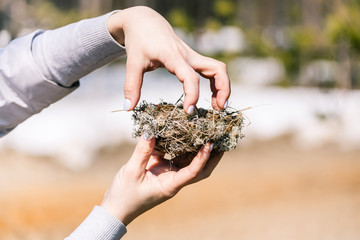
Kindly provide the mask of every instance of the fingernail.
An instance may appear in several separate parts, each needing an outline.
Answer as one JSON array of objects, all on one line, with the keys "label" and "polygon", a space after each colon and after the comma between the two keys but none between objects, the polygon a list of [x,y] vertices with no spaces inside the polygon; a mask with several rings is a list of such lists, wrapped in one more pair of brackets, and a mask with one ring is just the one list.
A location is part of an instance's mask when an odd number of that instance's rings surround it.
[{"label": "fingernail", "polygon": [[226,109],[228,106],[228,100],[227,100],[224,105],[224,109]]},{"label": "fingernail", "polygon": [[210,148],[210,153],[212,151],[214,147],[214,143],[211,143]]},{"label": "fingernail", "polygon": [[146,141],[150,140],[151,137],[149,136],[151,135],[146,132],[144,132],[143,137],[145,141],[146,139]]},{"label": "fingernail", "polygon": [[191,114],[194,110],[194,105],[190,105],[188,109],[187,110],[187,114]]},{"label": "fingernail", "polygon": [[131,101],[127,99],[125,99],[123,105],[123,110],[127,110],[126,111],[130,109],[131,105]]}]

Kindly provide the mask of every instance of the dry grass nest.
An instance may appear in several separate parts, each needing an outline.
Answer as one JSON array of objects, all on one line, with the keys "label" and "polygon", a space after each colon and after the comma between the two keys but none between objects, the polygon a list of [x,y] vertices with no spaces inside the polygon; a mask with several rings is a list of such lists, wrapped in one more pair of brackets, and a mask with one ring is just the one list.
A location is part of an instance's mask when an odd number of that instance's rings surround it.
[{"label": "dry grass nest", "polygon": [[190,115],[184,112],[182,104],[172,104],[164,102],[158,104],[148,103],[144,100],[140,105],[133,110],[133,118],[135,129],[134,127],[133,137],[140,137],[144,131],[151,137],[156,137],[156,150],[162,153],[170,155],[171,160],[180,156],[187,155],[194,156],[202,146],[208,142],[214,143],[214,150],[223,152],[232,150],[237,146],[238,140],[245,136],[241,133],[244,123],[244,118],[241,111],[231,110],[222,110],[218,111],[211,109],[195,108],[194,112]]}]

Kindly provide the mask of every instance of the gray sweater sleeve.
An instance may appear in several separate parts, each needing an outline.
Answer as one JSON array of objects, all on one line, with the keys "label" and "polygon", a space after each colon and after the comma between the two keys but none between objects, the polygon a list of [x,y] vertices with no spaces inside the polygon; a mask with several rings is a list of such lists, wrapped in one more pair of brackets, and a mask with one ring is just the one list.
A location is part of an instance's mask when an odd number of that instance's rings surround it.
[{"label": "gray sweater sleeve", "polygon": [[42,31],[38,31],[20,38],[14,40],[4,49],[0,50],[0,137],[10,131],[27,118],[41,111],[52,103],[57,101],[73,91],[79,85],[78,80],[85,75],[125,54],[125,49],[112,38],[107,28],[107,20],[111,13],[99,17],[83,20],[54,30]]},{"label": "gray sweater sleeve", "polygon": [[[78,80],[85,75],[125,54],[125,49],[112,38],[107,29],[107,20],[111,13],[96,18],[88,19],[53,30],[36,32],[14,40],[5,48],[0,50],[0,137],[6,134],[27,118],[40,111],[70,93],[79,86]],[[85,220],[67,239],[72,240],[76,239],[119,240],[126,232],[126,228],[121,222],[100,207],[95,207],[91,213]]]},{"label": "gray sweater sleeve", "polygon": [[96,69],[106,64],[111,62],[120,56],[125,54],[125,49],[114,40],[108,31],[107,26],[107,19],[113,12],[91,19],[87,19],[53,30],[46,31],[36,36],[33,41],[32,48],[34,59],[44,77],[64,87],[71,87],[77,83],[78,79],[86,75]]},{"label": "gray sweater sleeve", "polygon": [[101,207],[95,206],[91,213],[89,215],[73,233],[68,237],[64,239],[66,240],[119,240],[126,232],[126,228],[119,220],[114,217]]}]

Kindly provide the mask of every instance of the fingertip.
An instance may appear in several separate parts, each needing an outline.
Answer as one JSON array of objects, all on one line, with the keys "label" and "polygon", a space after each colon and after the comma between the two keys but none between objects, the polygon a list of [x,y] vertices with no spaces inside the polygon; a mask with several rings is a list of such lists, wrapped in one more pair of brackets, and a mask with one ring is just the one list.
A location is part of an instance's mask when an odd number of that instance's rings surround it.
[{"label": "fingertip", "polygon": [[[184,104],[183,104],[185,112],[188,114],[192,114],[195,109],[196,105],[198,101],[199,95],[199,89],[198,82],[193,82],[189,83],[185,82],[184,84],[185,94],[184,100]],[[191,87],[190,84],[193,84]]]},{"label": "fingertip", "polygon": [[138,174],[138,177],[142,175],[145,168],[151,156],[155,146],[155,140],[154,138],[150,138],[146,141],[147,136],[145,136],[145,132],[139,139],[131,158],[130,159],[127,165],[129,168],[133,169],[134,174]]},{"label": "fingertip", "polygon": [[123,103],[123,110],[128,111],[130,110],[132,105],[131,100],[127,99],[125,99]]},{"label": "fingertip", "polygon": [[228,106],[228,101],[227,99],[223,106],[223,109],[226,109]]},{"label": "fingertip", "polygon": [[132,92],[131,93],[128,91],[124,91],[125,98],[123,102],[123,110],[128,111],[129,111],[133,110],[136,106],[140,98],[140,93],[136,93]]},{"label": "fingertip", "polygon": [[141,137],[141,141],[142,141],[149,145],[155,144],[156,139],[155,138],[152,134],[145,131],[142,135]]},{"label": "fingertip", "polygon": [[190,114],[192,113],[198,101],[199,95],[199,86],[200,78],[199,76],[192,67],[188,65],[185,61],[179,60],[179,64],[177,66],[175,70],[175,74],[179,80],[183,83],[185,97],[184,98],[184,103],[183,105],[184,111]]},{"label": "fingertip", "polygon": [[212,151],[214,147],[214,143],[211,143],[210,146],[210,153]]},{"label": "fingertip", "polygon": [[209,142],[207,143],[201,147],[196,157],[198,157],[200,161],[201,160],[206,162],[208,159],[210,155],[210,153],[212,150],[213,146],[212,146],[213,144]]},{"label": "fingertip", "polygon": [[209,142],[207,143],[206,143],[204,147],[204,151],[207,153],[209,153],[213,150],[214,144],[214,143]]},{"label": "fingertip", "polygon": [[[194,86],[194,88],[190,89],[193,91],[189,92],[185,92],[185,97],[183,107],[186,113],[189,114],[193,113],[193,112],[195,109],[198,99],[199,95],[198,94],[199,89]],[[198,87],[197,84],[196,86]]]},{"label": "fingertip", "polygon": [[187,108],[186,113],[188,114],[192,114],[194,110],[195,107],[193,106],[195,105],[191,105]]},{"label": "fingertip", "polygon": [[149,135],[149,133],[145,131],[142,136],[142,138],[146,141],[151,141],[153,137],[152,137],[150,133]]},{"label": "fingertip", "polygon": [[139,139],[136,148],[136,152],[147,154],[153,153],[152,152],[155,146],[155,138],[150,135],[150,134],[146,132],[145,131]]},{"label": "fingertip", "polygon": [[217,107],[223,110],[225,110],[229,105],[229,98],[228,100],[229,96],[227,95],[223,96],[219,91],[218,93],[215,100]]},{"label": "fingertip", "polygon": [[124,88],[124,110],[128,111],[133,110],[136,106],[140,98],[141,93],[141,89],[143,81],[144,68],[142,67],[141,60],[135,61],[136,59],[129,57],[127,61],[126,68],[126,72]]}]

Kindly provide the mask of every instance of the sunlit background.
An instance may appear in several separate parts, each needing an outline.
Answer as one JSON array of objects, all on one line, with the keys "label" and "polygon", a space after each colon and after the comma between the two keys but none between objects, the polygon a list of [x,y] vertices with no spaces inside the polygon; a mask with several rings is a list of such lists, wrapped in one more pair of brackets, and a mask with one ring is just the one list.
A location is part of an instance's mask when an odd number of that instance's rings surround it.
[{"label": "sunlit background", "polygon": [[[185,42],[200,53],[226,62],[232,82],[231,108],[243,111],[246,117],[245,136],[234,151],[227,153],[218,167],[210,178],[186,189],[173,199],[143,215],[128,227],[128,232],[124,239],[278,239],[337,239],[360,239],[360,90],[360,1],[344,0],[180,0],[77,0],[0,0],[0,47],[4,47],[13,39],[38,29],[53,29],[79,20],[104,14],[112,10],[139,5],[150,6],[166,18]],[[116,171],[127,161],[133,149],[131,113],[113,111],[122,107],[126,57],[93,72],[80,80],[81,88],[23,123],[0,141],[0,239],[62,239],[77,227],[91,210],[93,205],[99,204]],[[175,102],[182,94],[182,84],[163,68],[145,75],[141,99],[155,103],[162,101]],[[209,108],[211,96],[208,80],[202,79],[198,106]]]}]

